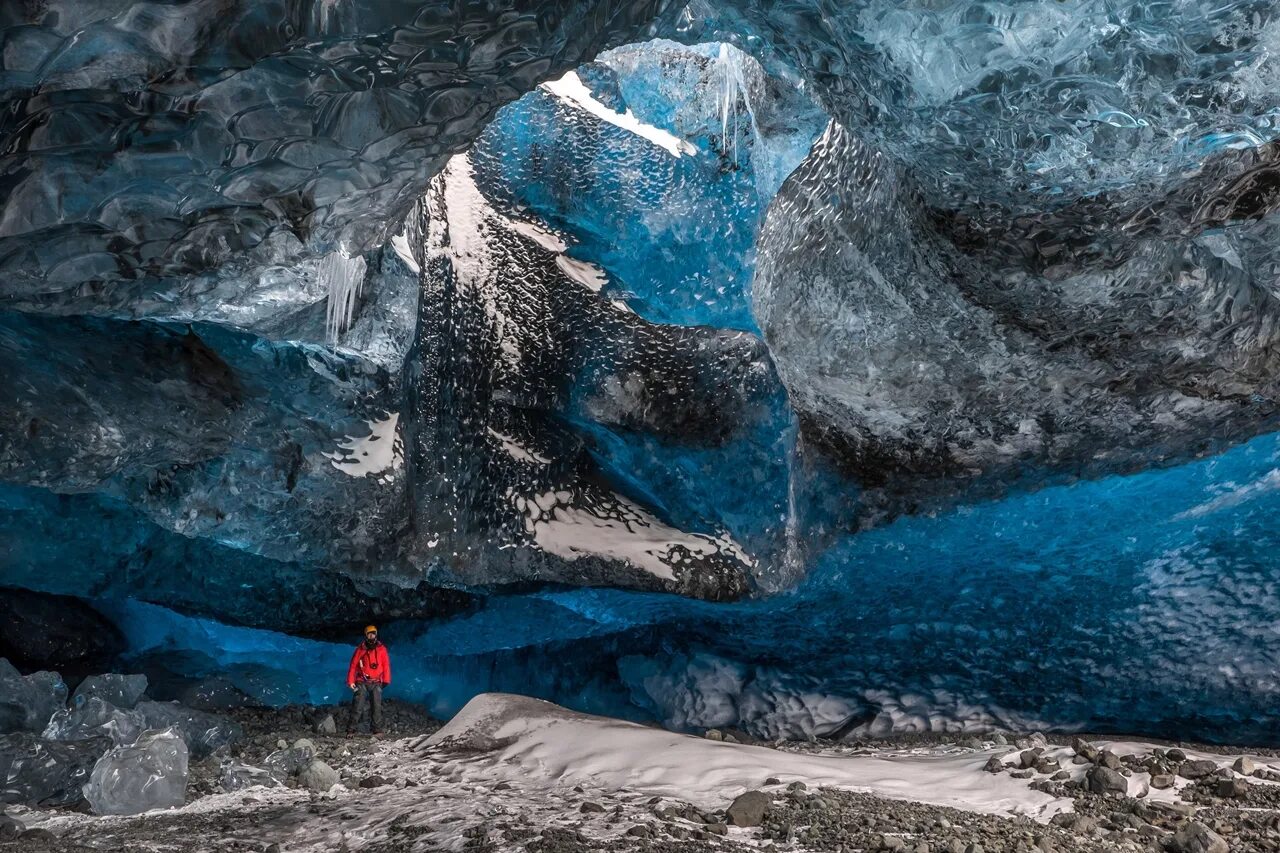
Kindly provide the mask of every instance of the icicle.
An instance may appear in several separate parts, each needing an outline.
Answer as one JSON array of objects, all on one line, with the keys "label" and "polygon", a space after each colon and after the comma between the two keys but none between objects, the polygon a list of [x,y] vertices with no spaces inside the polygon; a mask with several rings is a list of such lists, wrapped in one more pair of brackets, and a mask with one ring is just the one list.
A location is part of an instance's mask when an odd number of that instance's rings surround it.
[{"label": "icicle", "polygon": [[362,255],[348,256],[345,251],[339,250],[330,253],[320,260],[318,272],[319,281],[328,291],[326,323],[327,338],[331,345],[336,345],[341,335],[348,331],[352,325],[366,270],[366,263]]},{"label": "icicle", "polygon": [[[722,136],[725,148],[724,154],[729,155],[729,141],[732,137],[732,158],[736,163],[738,159],[737,143],[738,129],[738,104],[740,100],[748,114],[755,143],[760,144],[760,133],[746,78],[744,62],[752,60],[731,45],[725,43],[721,43],[717,60],[717,66],[723,81],[721,104]],[[729,125],[731,115],[733,125],[731,138]]]}]

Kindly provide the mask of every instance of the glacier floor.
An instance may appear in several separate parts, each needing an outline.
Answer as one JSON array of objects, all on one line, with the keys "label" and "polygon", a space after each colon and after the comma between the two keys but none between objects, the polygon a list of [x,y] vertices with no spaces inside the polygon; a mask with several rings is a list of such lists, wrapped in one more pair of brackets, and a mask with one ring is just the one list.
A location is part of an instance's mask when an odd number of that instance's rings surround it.
[{"label": "glacier floor", "polygon": [[[489,693],[479,697],[435,734],[372,743],[317,737],[321,754],[341,769],[344,781],[324,794],[289,788],[254,788],[202,797],[176,809],[123,818],[19,809],[9,812],[31,829],[43,829],[57,837],[23,849],[163,851],[197,850],[362,851],[492,850],[565,851],[612,850],[795,850],[916,849],[921,842],[943,851],[978,843],[988,851],[1038,850],[1093,851],[1153,849],[1191,819],[1231,826],[1237,851],[1263,850],[1278,838],[1280,784],[1250,777],[1246,802],[1203,801],[1195,784],[1182,778],[1171,789],[1150,790],[1148,773],[1132,772],[1126,795],[1106,797],[1049,788],[1041,772],[1024,779],[982,769],[992,756],[1017,767],[1021,748],[978,739],[834,747],[719,742],[579,713],[525,697]],[[724,811],[736,796],[761,789],[772,800],[763,827],[724,825]],[[1093,765],[1071,764],[1072,747],[1046,745],[1043,755],[1061,762],[1075,781]],[[1101,741],[1093,745],[1125,756],[1151,753],[1152,743]],[[1188,750],[1188,760],[1208,760],[1227,776],[1237,755]],[[1117,814],[1144,814],[1145,835],[1136,833]],[[1280,770],[1280,759],[1254,755],[1262,772]],[[903,839],[904,848],[882,847],[884,837]],[[363,789],[360,782],[378,776],[384,783]],[[790,841],[777,836],[784,821]]]}]

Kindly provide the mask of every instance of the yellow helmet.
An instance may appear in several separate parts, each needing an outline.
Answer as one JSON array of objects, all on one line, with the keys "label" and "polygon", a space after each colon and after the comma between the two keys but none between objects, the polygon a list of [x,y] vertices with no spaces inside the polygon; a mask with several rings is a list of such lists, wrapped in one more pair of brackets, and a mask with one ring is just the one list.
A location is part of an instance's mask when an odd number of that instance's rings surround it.
[{"label": "yellow helmet", "polygon": [[364,632],[367,636],[370,632],[376,633],[378,628],[374,625],[367,625],[364,630]]}]

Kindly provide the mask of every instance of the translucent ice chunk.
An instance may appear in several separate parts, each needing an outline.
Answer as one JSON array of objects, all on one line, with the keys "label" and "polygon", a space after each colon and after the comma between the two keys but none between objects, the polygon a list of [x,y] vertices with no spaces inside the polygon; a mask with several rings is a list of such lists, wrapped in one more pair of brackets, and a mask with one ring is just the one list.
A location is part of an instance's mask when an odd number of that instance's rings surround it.
[{"label": "translucent ice chunk", "polygon": [[276,751],[267,756],[264,760],[264,765],[277,779],[283,779],[296,774],[309,765],[315,757],[315,749],[301,740],[298,745],[290,748]]},{"label": "translucent ice chunk", "polygon": [[279,787],[282,783],[271,770],[245,764],[235,760],[228,760],[221,765],[221,784],[224,790],[229,792],[256,786]]},{"label": "translucent ice chunk", "polygon": [[222,717],[185,707],[175,702],[142,701],[137,704],[136,709],[142,716],[149,729],[171,728],[176,731],[190,750],[192,756],[198,759],[207,756],[219,748],[236,742],[243,738],[243,731],[237,723]]},{"label": "translucent ice chunk", "polygon": [[132,709],[147,689],[148,681],[145,675],[139,674],[109,674],[89,676],[77,687],[73,695],[72,705],[78,707],[94,696],[99,697],[117,708],[124,709]]},{"label": "translucent ice chunk", "polygon": [[23,677],[6,659],[0,658],[0,732],[26,731],[41,732],[54,713],[66,703],[67,687],[57,673],[42,671]]},{"label": "translucent ice chunk", "polygon": [[47,741],[27,732],[0,735],[0,803],[15,803],[34,806],[72,806],[83,799],[82,788],[95,764],[112,745],[107,738],[97,738],[68,742]]},{"label": "translucent ice chunk", "polygon": [[182,737],[175,728],[145,731],[133,745],[112,748],[94,765],[89,781],[84,787],[84,794],[95,814],[132,815],[155,809],[181,806],[185,801],[189,751]]},{"label": "translucent ice chunk", "polygon": [[119,709],[98,696],[93,696],[73,707],[59,710],[54,714],[44,732],[44,738],[60,741],[73,741],[91,737],[108,737],[115,746],[131,745],[147,727],[146,720],[139,712]]}]

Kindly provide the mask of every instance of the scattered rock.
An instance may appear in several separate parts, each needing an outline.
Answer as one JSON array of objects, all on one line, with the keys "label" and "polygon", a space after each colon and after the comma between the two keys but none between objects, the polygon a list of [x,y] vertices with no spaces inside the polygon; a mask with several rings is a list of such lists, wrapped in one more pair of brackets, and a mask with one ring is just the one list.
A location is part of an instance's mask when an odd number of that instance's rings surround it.
[{"label": "scattered rock", "polygon": [[1150,787],[1157,789],[1167,789],[1173,787],[1176,779],[1170,774],[1153,774],[1150,781]]},{"label": "scattered rock", "polygon": [[1245,798],[1248,794],[1249,784],[1244,779],[1222,779],[1218,781],[1216,789],[1217,795],[1222,798],[1239,799]]},{"label": "scattered rock", "polygon": [[631,837],[644,838],[649,838],[652,833],[649,827],[645,825],[638,824],[633,826],[628,829],[626,834]]},{"label": "scattered rock", "polygon": [[364,778],[359,782],[359,787],[363,789],[371,789],[381,787],[388,784],[386,779],[380,775],[374,774]]},{"label": "scattered rock", "polygon": [[1215,761],[1207,759],[1191,760],[1182,762],[1178,770],[1178,774],[1184,778],[1193,780],[1205,777],[1210,775],[1217,771],[1218,767]]},{"label": "scattered rock", "polygon": [[1100,765],[1095,765],[1086,774],[1085,778],[1087,790],[1097,794],[1116,794],[1123,795],[1127,793],[1128,785],[1127,780],[1113,769]]},{"label": "scattered rock", "polygon": [[781,780],[776,777],[770,777],[765,780],[764,785],[767,786],[772,786],[781,784]]},{"label": "scattered rock", "polygon": [[333,714],[328,714],[315,724],[315,729],[318,734],[329,736],[335,736],[337,733],[337,726]]},{"label": "scattered rock", "polygon": [[1103,750],[1098,754],[1097,763],[1101,766],[1113,770],[1118,771],[1123,767],[1123,763],[1119,757],[1114,753],[1108,750]]},{"label": "scattered rock", "polygon": [[1084,758],[1091,763],[1095,762],[1098,756],[1099,750],[1091,744],[1081,738],[1077,737],[1072,741],[1072,748],[1076,755]]},{"label": "scattered rock", "polygon": [[984,765],[983,769],[988,772],[993,773],[1001,773],[1006,768],[1003,762],[998,756],[991,756]]},{"label": "scattered rock", "polygon": [[724,836],[728,835],[728,828],[726,824],[718,822],[714,822],[705,824],[704,829],[705,831],[715,835]]},{"label": "scattered rock", "polygon": [[8,841],[16,839],[25,830],[25,825],[0,811],[0,842]]},{"label": "scattered rock", "polygon": [[1187,760],[1187,755],[1182,749],[1176,748],[1170,748],[1165,753],[1165,755],[1169,761],[1179,763]]},{"label": "scattered rock", "polygon": [[299,784],[311,790],[319,792],[327,792],[340,781],[338,772],[322,760],[316,759],[300,772],[298,776]]},{"label": "scattered rock", "polygon": [[601,805],[591,801],[585,801],[579,806],[579,811],[584,814],[588,814],[605,813],[605,808]]},{"label": "scattered rock", "polygon": [[1171,839],[1168,849],[1173,853],[1229,853],[1229,846],[1224,838],[1198,821],[1190,821],[1178,830]]},{"label": "scattered rock", "polygon": [[1255,772],[1257,768],[1253,760],[1246,756],[1241,756],[1234,763],[1233,768],[1236,772],[1246,776],[1252,776]]},{"label": "scattered rock", "polygon": [[1093,833],[1098,824],[1096,819],[1087,815],[1071,812],[1056,814],[1051,822],[1056,825],[1069,830],[1078,834],[1087,835]]},{"label": "scattered rock", "polygon": [[724,739],[723,733],[717,729],[709,729],[703,734],[706,739],[717,741],[723,741]]},{"label": "scattered rock", "polygon": [[771,804],[770,798],[761,791],[749,791],[734,799],[726,811],[728,822],[733,825],[743,827],[752,827],[760,825]]}]

